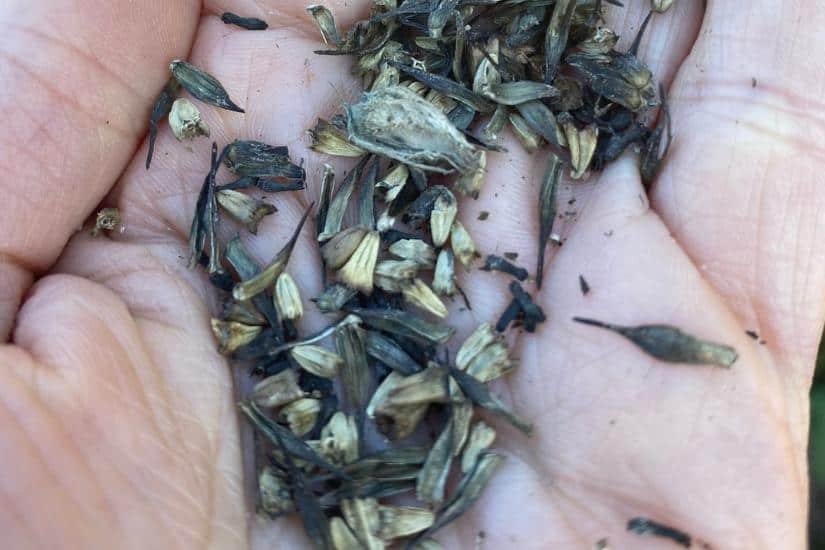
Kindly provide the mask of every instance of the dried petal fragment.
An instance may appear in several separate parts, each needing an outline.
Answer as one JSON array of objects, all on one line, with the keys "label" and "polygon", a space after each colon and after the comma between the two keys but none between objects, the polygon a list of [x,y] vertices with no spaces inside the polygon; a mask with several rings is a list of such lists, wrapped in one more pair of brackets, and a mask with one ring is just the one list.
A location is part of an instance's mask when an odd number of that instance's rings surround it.
[{"label": "dried petal fragment", "polygon": [[454,453],[453,428],[453,421],[452,416],[433,445],[423,466],[417,478],[416,491],[417,498],[431,505],[437,505],[443,502],[446,488],[446,483]]},{"label": "dried petal fragment", "polygon": [[284,270],[288,262],[295,244],[306,219],[314,205],[310,204],[297,226],[291,238],[277,254],[270,264],[256,275],[235,285],[232,292],[233,298],[239,301],[247,300],[259,294],[268,288]]},{"label": "dried petal fragment", "polygon": [[655,11],[659,13],[663,13],[670,9],[675,2],[675,0],[651,0],[652,8]]},{"label": "dried petal fragment", "polygon": [[456,199],[452,192],[446,189],[446,192],[440,194],[435,201],[430,216],[430,227],[434,247],[442,247],[448,238],[454,221],[456,217],[458,208]]},{"label": "dried petal fragment", "polygon": [[325,263],[331,269],[336,270],[341,268],[350,258],[360,244],[367,232],[365,228],[356,226],[348,228],[333,235],[321,248],[321,253]]},{"label": "dried petal fragment", "polygon": [[342,465],[350,464],[358,460],[359,452],[359,444],[358,431],[353,417],[338,410],[330,419],[321,432],[320,446],[322,455],[333,464]]},{"label": "dried petal fragment", "polygon": [[412,281],[421,266],[412,260],[384,260],[376,265],[374,276],[374,285],[388,292],[396,293],[401,292],[404,285]]},{"label": "dried petal fragment", "polygon": [[190,140],[196,137],[201,136],[210,137],[210,130],[207,124],[202,120],[201,115],[197,107],[188,100],[184,98],[178,98],[173,104],[168,118],[170,126],[176,138],[180,141]]},{"label": "dried petal fragment", "polygon": [[478,254],[475,244],[469,234],[460,221],[456,219],[453,224],[451,231],[451,247],[456,257],[462,264],[465,268],[469,269]]},{"label": "dried petal fragment", "polygon": [[674,363],[713,365],[726,368],[731,367],[737,359],[738,355],[735,349],[729,346],[699,339],[672,326],[666,325],[643,325],[631,327],[612,324],[590,319],[575,317],[574,321],[612,331],[623,336],[631,341],[648,354],[662,361]]},{"label": "dried petal fragment", "polygon": [[446,317],[448,312],[446,307],[439,297],[420,279],[417,278],[401,286],[401,291],[404,298],[407,302],[428,312],[438,317],[442,318]]},{"label": "dried petal fragment", "polygon": [[276,281],[274,299],[279,315],[281,319],[292,320],[299,319],[303,314],[303,306],[299,289],[293,278],[285,272],[280,275]]},{"label": "dried petal fragment", "polygon": [[363,546],[364,550],[383,550],[385,546],[383,542],[377,535],[380,528],[380,519],[378,511],[378,502],[374,499],[353,499],[341,501],[341,509],[344,517],[347,523],[352,529],[354,533]]},{"label": "dried petal fragment", "polygon": [[344,283],[368,295],[372,293],[374,272],[377,261],[380,244],[380,237],[378,231],[369,231],[365,235],[347,262],[338,270],[338,278]]},{"label": "dried petal fragment", "polygon": [[298,376],[295,370],[287,369],[277,374],[264,379],[258,382],[254,387],[252,394],[252,398],[259,406],[269,408],[278,407],[292,402],[303,397],[305,393],[301,388],[298,382]]},{"label": "dried petal fragment", "polygon": [[455,361],[456,367],[464,371],[470,363],[483,349],[497,341],[498,337],[489,323],[485,322],[478,326],[474,332],[466,339],[456,354]]},{"label": "dried petal fragment", "polygon": [[305,370],[317,376],[324,378],[333,378],[337,376],[343,361],[340,356],[317,345],[306,344],[293,347],[290,351],[292,358]]},{"label": "dried petal fragment", "polygon": [[433,524],[425,534],[429,535],[458,518],[476,502],[496,469],[504,460],[504,456],[489,452],[485,452],[480,455],[472,470],[463,477],[454,497],[444,506]]},{"label": "dried petal fragment", "polygon": [[379,521],[379,537],[385,541],[409,536],[425,530],[431,526],[434,520],[434,515],[432,511],[423,508],[407,506],[390,506],[378,505]]},{"label": "dried petal fragment", "polygon": [[252,326],[237,322],[231,321],[224,321],[213,318],[211,322],[212,331],[218,343],[218,352],[225,355],[230,354],[239,348],[244,346],[253,340],[263,331],[261,326]]},{"label": "dried petal fragment", "polygon": [[429,268],[433,267],[435,262],[436,257],[434,248],[421,239],[400,239],[390,245],[389,252],[398,257],[415,262],[419,267]]},{"label": "dried petal fragment", "polygon": [[444,296],[453,296],[456,291],[455,277],[454,256],[451,250],[447,249],[442,249],[439,253],[434,272],[432,287],[437,294]]},{"label": "dried petal fragment", "polygon": [[216,194],[217,202],[234,218],[245,225],[250,233],[257,234],[257,229],[260,222],[264,217],[278,211],[272,204],[256,199],[238,191],[221,189]]},{"label": "dried petal fragment", "polygon": [[278,471],[270,466],[267,466],[262,469],[258,479],[261,509],[269,516],[273,518],[295,511],[295,507],[288,485]]},{"label": "dried petal fragment", "polygon": [[278,414],[278,420],[288,425],[290,429],[296,436],[301,437],[310,432],[315,425],[320,411],[322,407],[321,403],[318,399],[308,398],[302,398],[288,404],[281,409]]},{"label": "dried petal fragment", "polygon": [[492,445],[496,436],[495,430],[482,421],[478,421],[473,427],[466,447],[462,456],[461,465],[461,471],[465,474],[471,470],[477,462],[479,455]]},{"label": "dried petal fragment", "polygon": [[245,111],[233,102],[224,88],[216,78],[199,68],[182,60],[175,60],[170,65],[170,69],[173,75],[181,85],[185,89],[194,97],[205,102],[227,110],[243,113]]},{"label": "dried petal fragment", "polygon": [[344,129],[339,128],[323,119],[318,119],[315,127],[309,131],[312,138],[312,143],[311,147],[314,151],[325,154],[347,157],[359,157],[367,153],[362,149],[352,144],[348,140]]}]

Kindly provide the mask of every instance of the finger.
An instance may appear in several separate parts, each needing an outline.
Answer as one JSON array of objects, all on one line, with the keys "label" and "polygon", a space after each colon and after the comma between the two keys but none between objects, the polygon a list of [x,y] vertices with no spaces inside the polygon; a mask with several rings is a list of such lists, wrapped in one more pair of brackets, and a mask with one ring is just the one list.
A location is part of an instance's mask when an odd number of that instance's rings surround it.
[{"label": "finger", "polygon": [[[27,444],[5,454],[18,476],[2,476],[0,496],[14,497],[14,507],[26,518],[20,524],[31,531],[15,547],[25,547],[25,541],[38,541],[37,547],[115,547],[136,537],[157,548],[244,545],[245,535],[236,423],[227,368],[211,347],[203,347],[209,331],[188,288],[175,284],[161,267],[148,268],[160,251],[128,260],[131,251],[119,249],[109,248],[109,264],[118,274],[107,273],[109,285],[121,289],[148,284],[154,289],[126,304],[112,291],[85,279],[64,275],[50,276],[37,283],[22,310],[13,336],[20,345],[0,348],[0,399],[4,431],[0,441],[24,440]],[[74,515],[56,514],[61,523],[37,521],[40,507],[53,501]],[[21,357],[28,357],[28,369],[15,368]],[[110,536],[114,543],[92,537]],[[46,492],[30,490],[46,484]]]},{"label": "finger", "polygon": [[776,353],[783,370],[782,382],[789,389],[788,401],[803,407],[825,312],[825,241],[820,237],[825,226],[825,198],[819,186],[825,158],[821,145],[825,136],[821,96],[825,75],[818,61],[825,53],[821,36],[825,15],[816,3],[799,0],[778,4],[766,0],[747,3],[719,0],[709,2],[706,17],[695,47],[670,91],[676,140],[654,190],[653,204],[690,256],[729,303],[746,328],[756,331]]},{"label": "finger", "polygon": [[0,7],[0,24],[4,30],[0,40],[0,80],[8,84],[0,88],[0,109],[5,115],[0,133],[0,169],[4,175],[0,183],[5,198],[0,224],[0,279],[16,280],[10,292],[5,292],[0,317],[0,335],[4,340],[10,327],[9,322],[30,279],[19,271],[43,271],[54,261],[68,239],[112,185],[144,133],[151,104],[169,73],[166,67],[171,58],[184,55],[190,45],[200,5],[196,0],[172,3],[157,1],[134,3],[95,1],[28,2],[13,0]]}]

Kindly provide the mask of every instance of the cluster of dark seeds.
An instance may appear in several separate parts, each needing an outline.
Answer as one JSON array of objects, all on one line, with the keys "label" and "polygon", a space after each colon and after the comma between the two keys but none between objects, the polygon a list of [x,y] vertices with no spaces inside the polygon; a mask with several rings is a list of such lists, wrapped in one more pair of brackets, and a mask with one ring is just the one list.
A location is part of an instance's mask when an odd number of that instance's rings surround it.
[{"label": "cluster of dark seeds", "polygon": [[[577,180],[615,160],[629,145],[640,148],[642,178],[651,180],[670,139],[665,125],[648,129],[639,116],[663,100],[647,67],[636,57],[639,38],[627,53],[614,50],[618,37],[603,24],[600,0],[374,0],[369,17],[341,34],[328,8],[308,7],[330,49],[318,54],[351,56],[367,91],[341,114],[318,122],[310,131],[315,152],[357,159],[355,166],[339,183],[328,164],[319,183],[319,205],[311,205],[289,239],[265,267],[253,260],[239,238],[219,243],[216,230],[225,212],[255,234],[260,220],[276,208],[242,192],[252,187],[271,194],[305,187],[305,171],[291,160],[287,148],[253,141],[235,141],[221,150],[213,143],[211,164],[200,191],[190,233],[190,266],[204,265],[213,284],[224,292],[224,306],[211,324],[221,353],[247,366],[259,381],[240,408],[262,437],[266,459],[259,473],[259,509],[272,517],[296,512],[317,549],[378,549],[402,543],[417,549],[439,548],[432,535],[464,513],[477,499],[504,456],[490,449],[497,432],[475,413],[480,409],[530,435],[532,426],[491,393],[488,384],[516,368],[503,335],[516,326],[532,333],[546,316],[522,285],[530,274],[510,257],[488,256],[482,269],[510,275],[512,300],[494,326],[484,322],[460,346],[452,359],[445,349],[455,330],[441,320],[449,314],[446,303],[459,293],[457,265],[469,270],[481,254],[458,216],[458,195],[477,197],[482,187],[488,155],[506,152],[496,141],[507,126],[529,152],[546,154],[548,166],[537,199],[541,223],[535,282],[540,286],[544,252],[556,217],[556,191],[564,171]],[[166,116],[178,140],[210,134],[193,103],[177,96],[182,87],[197,100],[242,113],[216,78],[183,61],[174,61],[170,78],[151,115],[148,167],[160,121]],[[575,320],[623,334],[650,355],[662,360],[730,366],[737,356],[732,348],[704,342],[667,325],[624,327],[586,319]],[[294,244],[312,210],[327,286],[311,302],[331,319],[328,326],[314,335],[299,335],[295,324],[307,306],[287,268]],[[225,14],[223,20],[250,29],[267,28],[261,21]],[[218,186],[217,175],[223,165],[235,180]],[[405,495],[410,505],[390,504],[387,499]],[[663,11],[673,2],[653,1],[653,9]],[[582,293],[590,289],[581,277]]]}]

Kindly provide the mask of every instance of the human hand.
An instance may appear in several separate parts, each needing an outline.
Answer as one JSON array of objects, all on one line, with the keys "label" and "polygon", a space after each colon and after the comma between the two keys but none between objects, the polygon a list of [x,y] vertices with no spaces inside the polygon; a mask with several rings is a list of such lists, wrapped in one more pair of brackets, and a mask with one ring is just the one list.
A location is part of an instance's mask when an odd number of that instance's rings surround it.
[{"label": "human hand", "polygon": [[[669,87],[676,141],[647,202],[632,156],[624,157],[593,182],[571,190],[559,204],[579,214],[563,228],[567,241],[550,260],[539,299],[549,318],[537,334],[521,336],[513,348],[522,365],[501,388],[519,413],[538,426],[532,440],[501,426],[497,445],[509,456],[472,512],[437,537],[451,548],[472,548],[481,529],[484,548],[587,548],[604,536],[618,549],[668,546],[624,532],[626,519],[642,514],[679,527],[719,548],[803,548],[806,513],[807,392],[823,318],[825,200],[815,181],[825,161],[818,145],[825,136],[821,102],[824,14],[810,1],[788,0],[777,13],[775,1],[710,0],[702,29],[702,3],[682,0],[670,13],[654,18],[640,55]],[[306,150],[305,130],[358,94],[342,60],[312,55],[320,40],[302,2],[293,0],[100,2],[8,0],[0,10],[0,92],[3,213],[0,219],[0,332],[12,342],[0,348],[0,527],[8,548],[103,548],[298,547],[306,542],[295,521],[254,519],[245,495],[232,374],[215,348],[208,322],[216,297],[201,272],[186,270],[186,234],[210,152],[206,139],[181,146],[162,128],[150,172],[144,169],[146,119],[173,58],[187,58],[218,77],[247,114],[201,109],[219,145],[238,137],[289,145],[294,158],[307,159],[308,191],[275,197],[279,212],[265,220],[249,247],[262,262],[271,259],[316,191],[321,158]],[[491,155],[487,182],[479,200],[463,202],[461,215],[484,253],[512,251],[532,270],[537,231],[536,202],[544,155],[528,156],[513,142],[509,154]],[[731,370],[661,364],[614,335],[570,323],[575,314],[628,324],[663,322],[736,347],[741,356]],[[504,310],[506,279],[475,270],[463,278],[474,311],[453,313],[450,320],[461,336]],[[317,249],[305,229],[289,267],[307,298],[320,292]],[[74,232],[103,199],[120,208],[127,231],[108,240]],[[635,0],[627,10],[611,10],[611,25],[628,42],[648,5]],[[269,20],[270,31],[248,32],[226,26],[215,16],[226,10]],[[343,29],[356,19],[365,0],[329,1]],[[585,298],[578,292],[578,274],[584,274],[593,289]],[[757,329],[764,347],[745,336],[745,329]],[[319,315],[306,315],[305,329],[318,324]],[[476,220],[483,209],[493,213],[487,221]]]}]

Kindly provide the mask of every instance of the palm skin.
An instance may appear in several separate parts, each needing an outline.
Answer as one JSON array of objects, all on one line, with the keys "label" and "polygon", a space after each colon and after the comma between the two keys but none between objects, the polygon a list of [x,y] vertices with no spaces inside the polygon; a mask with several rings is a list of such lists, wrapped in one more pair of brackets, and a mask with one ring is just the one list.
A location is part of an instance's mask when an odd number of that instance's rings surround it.
[{"label": "palm skin", "polygon": [[[509,457],[473,511],[438,537],[450,548],[474,548],[481,529],[484,548],[586,548],[606,536],[614,548],[668,548],[668,543],[624,533],[627,518],[644,514],[681,527],[719,548],[802,548],[806,513],[807,393],[825,306],[823,193],[815,193],[825,131],[819,96],[825,79],[819,64],[825,43],[815,37],[825,18],[811,1],[787,1],[779,14],[773,1],[714,0],[703,17],[701,2],[684,2],[654,21],[642,56],[669,85],[677,142],[647,201],[629,154],[593,182],[567,189],[559,204],[578,213],[562,229],[567,242],[551,257],[539,299],[549,317],[538,333],[512,342],[522,366],[499,391],[539,428],[531,440],[501,425],[498,447]],[[216,351],[207,323],[216,298],[202,274],[185,270],[185,238],[196,193],[209,159],[207,140],[179,146],[164,127],[150,172],[143,169],[145,120],[171,59],[184,56],[218,76],[247,115],[202,109],[219,145],[238,137],[289,145],[294,157],[307,159],[308,191],[274,198],[278,211],[248,244],[262,262],[272,257],[317,189],[319,168],[326,159],[307,151],[304,130],[358,93],[341,59],[313,56],[318,37],[299,0],[127,2],[11,0],[0,9],[0,106],[5,120],[0,132],[0,184],[5,192],[0,219],[0,331],[10,342],[0,348],[0,526],[7,548],[168,548],[303,547],[307,542],[293,521],[267,522],[254,517],[245,483],[232,372]],[[513,251],[528,265],[535,252],[537,182],[545,157],[526,155],[512,142],[509,153],[492,162],[481,199],[462,204],[463,219],[485,253]],[[570,322],[575,314],[629,324],[664,322],[736,347],[741,357],[731,371],[656,363],[618,337]],[[474,310],[452,313],[460,337],[504,309],[506,278],[474,271],[462,277]],[[127,231],[108,240],[74,232],[102,200],[122,210]],[[317,252],[306,230],[289,267],[308,298],[320,290]],[[215,15],[227,10],[268,19],[269,32],[243,32],[224,26]],[[627,40],[647,7],[641,1],[614,15],[612,26]],[[343,28],[356,18],[366,1],[331,2]],[[585,298],[578,291],[578,274],[584,274],[593,289]],[[768,343],[761,346],[743,333],[754,328]],[[303,329],[319,325],[319,314],[308,314]],[[487,221],[476,221],[482,210],[493,212]]]}]

